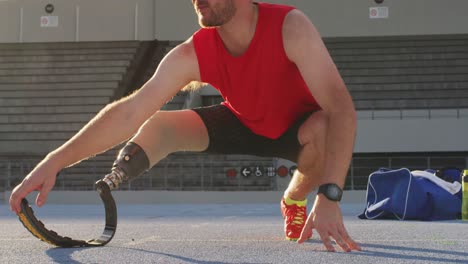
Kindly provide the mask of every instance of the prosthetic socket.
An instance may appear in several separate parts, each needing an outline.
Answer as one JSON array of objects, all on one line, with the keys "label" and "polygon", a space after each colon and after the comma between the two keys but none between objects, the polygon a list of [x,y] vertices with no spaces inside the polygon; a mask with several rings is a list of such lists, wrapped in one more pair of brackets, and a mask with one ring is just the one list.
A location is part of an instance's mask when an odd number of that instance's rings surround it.
[{"label": "prosthetic socket", "polygon": [[143,149],[138,145],[132,142],[128,142],[123,149],[122,148],[113,164],[112,172],[104,177],[103,181],[112,189],[117,189],[121,183],[126,182],[135,178],[139,176],[149,169],[149,160]]}]

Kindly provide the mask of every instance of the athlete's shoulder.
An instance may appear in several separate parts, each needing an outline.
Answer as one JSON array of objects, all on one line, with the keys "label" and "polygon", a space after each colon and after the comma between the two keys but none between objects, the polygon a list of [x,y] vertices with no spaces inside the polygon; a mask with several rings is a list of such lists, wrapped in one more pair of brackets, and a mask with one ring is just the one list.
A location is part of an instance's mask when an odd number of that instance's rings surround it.
[{"label": "athlete's shoulder", "polygon": [[171,50],[168,54],[169,55],[180,57],[182,57],[186,59],[194,58],[196,56],[195,54],[195,50],[192,37],[190,37],[190,38],[183,42],[179,44]]},{"label": "athlete's shoulder", "polygon": [[283,35],[288,38],[293,40],[297,38],[310,37],[310,33],[315,33],[314,36],[319,38],[318,32],[313,24],[306,14],[301,11],[297,9],[293,9],[286,16],[283,23]]},{"label": "athlete's shoulder", "polygon": [[283,36],[283,40],[286,52],[289,58],[300,49],[307,49],[306,45],[307,46],[316,41],[321,41],[321,37],[319,33],[309,18],[301,10],[295,9],[289,12],[284,19],[282,32]]},{"label": "athlete's shoulder", "polygon": [[294,31],[298,31],[297,27],[301,28],[310,26],[312,23],[310,19],[301,10],[297,9],[291,9],[287,14],[284,20],[283,27],[287,30],[292,30],[297,29]]},{"label": "athlete's shoulder", "polygon": [[162,61],[160,65],[168,66],[169,65],[173,65],[173,69],[175,69],[179,72],[184,73],[194,78],[198,75],[198,63],[197,58],[194,47],[192,38],[190,38],[185,41],[179,44],[166,54]]}]

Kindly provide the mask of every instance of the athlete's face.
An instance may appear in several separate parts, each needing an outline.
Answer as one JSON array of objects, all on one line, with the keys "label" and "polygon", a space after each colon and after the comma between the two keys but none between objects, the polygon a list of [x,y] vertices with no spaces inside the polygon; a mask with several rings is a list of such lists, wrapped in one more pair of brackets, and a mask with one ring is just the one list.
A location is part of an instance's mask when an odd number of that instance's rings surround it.
[{"label": "athlete's face", "polygon": [[234,0],[192,0],[193,5],[196,12],[197,13],[200,26],[205,27],[215,27],[220,26],[228,22],[234,15],[236,11]]}]

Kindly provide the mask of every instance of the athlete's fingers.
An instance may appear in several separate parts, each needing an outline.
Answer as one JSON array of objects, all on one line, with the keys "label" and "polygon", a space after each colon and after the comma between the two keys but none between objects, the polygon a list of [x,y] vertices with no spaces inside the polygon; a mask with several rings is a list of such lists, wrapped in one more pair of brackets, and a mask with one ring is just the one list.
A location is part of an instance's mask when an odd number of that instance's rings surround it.
[{"label": "athlete's fingers", "polygon": [[14,190],[11,194],[9,200],[10,210],[13,212],[18,214],[20,212],[19,207],[20,209],[19,201],[23,198],[20,196],[22,196],[19,190]]},{"label": "athlete's fingers", "polygon": [[39,191],[39,194],[37,195],[36,202],[37,206],[42,206],[46,201],[49,193],[53,188],[55,184],[56,177],[48,177],[50,178],[46,178]]},{"label": "athlete's fingers", "polygon": [[325,246],[327,250],[327,251],[331,252],[335,252],[335,250],[331,242],[328,232],[325,232],[317,230],[321,238],[322,242]]},{"label": "athlete's fingers", "polygon": [[297,242],[300,244],[306,241],[310,236],[314,227],[313,220],[314,215],[311,213],[308,218],[307,217],[306,223],[302,230],[301,234]]},{"label": "athlete's fingers", "polygon": [[362,249],[359,244],[352,239],[347,232],[347,231],[343,225],[342,228],[339,229],[340,234],[343,239],[347,244],[349,246],[351,250],[356,250],[361,251]]},{"label": "athlete's fingers", "polygon": [[17,214],[21,212],[21,200],[27,196],[30,192],[34,190],[34,188],[30,182],[29,180],[25,179],[25,180],[14,188],[11,195],[9,200],[10,208],[13,212],[17,213]]},{"label": "athlete's fingers", "polygon": [[334,239],[337,244],[346,252],[350,252],[351,250],[345,241],[339,233],[337,230],[336,232],[332,233],[331,234],[331,235]]}]

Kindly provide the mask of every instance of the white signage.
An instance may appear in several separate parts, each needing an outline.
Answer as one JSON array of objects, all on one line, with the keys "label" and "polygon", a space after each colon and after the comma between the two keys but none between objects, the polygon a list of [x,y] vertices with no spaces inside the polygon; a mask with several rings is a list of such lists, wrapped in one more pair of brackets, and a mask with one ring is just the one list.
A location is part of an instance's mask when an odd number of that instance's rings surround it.
[{"label": "white signage", "polygon": [[255,170],[255,174],[257,177],[261,177],[263,175],[262,168],[260,167],[256,167]]},{"label": "white signage", "polygon": [[369,10],[369,18],[372,19],[387,19],[389,16],[389,8],[387,7],[370,7]]},{"label": "white signage", "polygon": [[58,16],[41,16],[40,21],[41,28],[42,27],[58,27]]},{"label": "white signage", "polygon": [[276,171],[275,167],[267,167],[267,174],[269,177],[273,177],[276,176]]},{"label": "white signage", "polygon": [[250,176],[252,172],[250,168],[245,167],[241,169],[241,172],[244,177],[248,177]]}]

